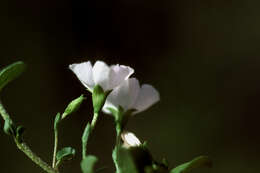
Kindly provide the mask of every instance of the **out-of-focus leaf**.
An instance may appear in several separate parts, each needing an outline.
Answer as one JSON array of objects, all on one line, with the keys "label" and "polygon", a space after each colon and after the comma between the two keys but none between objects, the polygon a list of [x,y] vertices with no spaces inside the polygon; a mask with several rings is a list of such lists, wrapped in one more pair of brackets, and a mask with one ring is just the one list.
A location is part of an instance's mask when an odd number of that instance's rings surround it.
[{"label": "out-of-focus leaf", "polygon": [[10,82],[19,76],[24,71],[26,66],[22,61],[17,61],[19,62],[16,62],[4,68],[0,71],[0,91]]},{"label": "out-of-focus leaf", "polygon": [[210,159],[208,158],[210,157],[204,156],[200,156],[194,159],[189,162],[187,162],[178,166],[170,171],[170,173],[187,173],[196,168],[205,167],[211,167],[212,165],[212,163]]},{"label": "out-of-focus leaf", "polygon": [[81,169],[83,173],[94,173],[95,171],[94,172],[94,167],[96,163],[98,160],[98,158],[97,157],[92,155],[89,155],[85,157],[81,162]]},{"label": "out-of-focus leaf", "polygon": [[113,150],[113,159],[115,164],[117,168],[117,173],[138,173],[138,171],[134,161],[130,152],[128,149],[122,147],[118,147]]}]

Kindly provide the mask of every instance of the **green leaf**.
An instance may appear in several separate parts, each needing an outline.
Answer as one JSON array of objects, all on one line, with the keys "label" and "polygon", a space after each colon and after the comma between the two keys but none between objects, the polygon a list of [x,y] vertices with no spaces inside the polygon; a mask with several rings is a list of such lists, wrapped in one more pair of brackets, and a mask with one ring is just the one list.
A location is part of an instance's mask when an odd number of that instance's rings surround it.
[{"label": "green leaf", "polygon": [[138,173],[138,171],[134,161],[130,152],[130,151],[125,148],[121,147],[116,147],[113,151],[112,157],[116,166],[117,169],[117,173]]},{"label": "green leaf", "polygon": [[92,97],[94,112],[95,113],[99,113],[99,112],[102,108],[106,100],[107,96],[111,91],[106,91],[105,93],[101,86],[97,85],[96,85],[93,90]]},{"label": "green leaf", "polygon": [[16,128],[12,121],[10,119],[6,119],[4,125],[4,131],[7,135],[11,135],[15,136],[16,130]]},{"label": "green leaf", "polygon": [[79,108],[84,99],[85,99],[83,95],[81,95],[81,96],[77,98],[70,102],[62,115],[62,119],[63,119],[70,114],[71,114],[77,111]]},{"label": "green leaf", "polygon": [[20,143],[23,141],[22,136],[23,138],[23,134],[25,130],[25,128],[24,127],[20,125],[20,127],[19,125],[16,129],[16,140]]},{"label": "green leaf", "polygon": [[76,152],[74,148],[70,147],[66,147],[62,149],[57,152],[56,158],[58,162],[63,161],[71,160],[75,155]]},{"label": "green leaf", "polygon": [[196,168],[205,167],[211,167],[212,165],[212,163],[210,159],[206,156],[200,156],[194,159],[189,162],[187,162],[178,166],[170,171],[170,173],[187,173]]},{"label": "green leaf", "polygon": [[97,157],[92,155],[88,155],[86,158],[81,161],[81,169],[83,173],[92,173],[96,172],[94,171],[94,167],[96,163],[98,160],[98,158]]},{"label": "green leaf", "polygon": [[57,113],[54,121],[54,129],[57,130],[59,122],[61,121],[61,117],[60,113]]},{"label": "green leaf", "polygon": [[25,64],[21,61],[17,61],[19,62],[16,62],[4,68],[0,71],[0,91],[11,81],[18,77],[25,69]]}]

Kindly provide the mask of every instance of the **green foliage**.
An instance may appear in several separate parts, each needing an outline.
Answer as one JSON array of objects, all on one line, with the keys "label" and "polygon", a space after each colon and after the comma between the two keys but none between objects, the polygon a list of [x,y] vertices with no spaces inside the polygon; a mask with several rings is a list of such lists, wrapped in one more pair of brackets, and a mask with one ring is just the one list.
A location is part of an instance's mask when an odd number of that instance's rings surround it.
[{"label": "green foliage", "polygon": [[16,132],[16,128],[12,121],[13,120],[7,119],[6,118],[4,125],[4,129],[3,129],[6,134],[9,135],[13,135],[14,136]]},{"label": "green foliage", "polygon": [[189,162],[187,162],[178,166],[170,171],[170,173],[187,173],[191,171],[193,169],[203,167],[211,167],[212,165],[212,163],[210,159],[206,156],[201,156],[197,157]]},{"label": "green foliage", "polygon": [[126,111],[124,111],[124,109],[120,106],[119,105],[118,109],[110,108],[112,107],[107,108],[111,113],[114,116],[116,125],[117,131],[122,131],[126,125],[128,121],[130,116],[131,116],[134,111],[137,111],[134,109],[130,109]]},{"label": "green foliage", "polygon": [[81,169],[83,173],[92,173],[96,172],[94,171],[94,167],[96,163],[98,160],[98,158],[97,157],[92,155],[89,155],[81,161]]},{"label": "green foliage", "polygon": [[70,114],[71,114],[77,111],[85,98],[84,97],[82,94],[81,96],[77,98],[70,102],[62,115],[62,119],[63,119]]},{"label": "green foliage", "polygon": [[94,112],[95,113],[99,113],[99,112],[102,108],[104,104],[107,97],[107,95],[112,91],[106,91],[105,93],[101,86],[97,85],[96,85],[93,90],[92,97]]},{"label": "green foliage", "polygon": [[70,147],[67,147],[63,148],[57,152],[56,158],[58,162],[70,160],[74,157],[76,152],[74,148]]},{"label": "green foliage", "polygon": [[19,62],[16,62],[4,68],[0,71],[0,91],[10,82],[19,76],[25,69],[25,64],[21,61],[17,61]]},{"label": "green foliage", "polygon": [[138,171],[133,158],[129,150],[125,148],[117,146],[113,151],[112,158],[113,156],[114,163],[115,163],[117,168],[117,172],[115,173],[138,173]]},{"label": "green foliage", "polygon": [[19,125],[16,129],[16,139],[20,144],[22,141],[22,137],[25,130],[25,128],[24,127],[20,125],[20,127]]},{"label": "green foliage", "polygon": [[59,113],[57,113],[54,121],[54,129],[57,130],[59,122],[61,121],[61,114]]}]

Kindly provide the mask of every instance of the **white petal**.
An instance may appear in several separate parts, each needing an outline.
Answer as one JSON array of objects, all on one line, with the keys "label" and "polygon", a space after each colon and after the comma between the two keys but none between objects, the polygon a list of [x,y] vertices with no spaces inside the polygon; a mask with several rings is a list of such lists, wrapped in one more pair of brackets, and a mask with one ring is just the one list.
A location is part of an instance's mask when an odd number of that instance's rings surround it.
[{"label": "white petal", "polygon": [[97,85],[97,84],[101,86],[105,92],[106,91],[109,90],[110,72],[111,71],[107,64],[105,64],[105,63],[101,61],[98,61],[94,64],[93,69],[93,76],[95,84]]},{"label": "white petal", "polygon": [[113,90],[108,96],[107,98],[104,106],[103,109],[104,112],[108,113],[110,111],[106,108],[112,107],[117,109],[120,105],[124,110],[124,111],[128,110],[134,103],[138,95],[140,88],[138,80],[134,78],[129,78],[131,79],[126,80],[120,85]]},{"label": "white petal", "polygon": [[111,88],[109,89],[112,89],[120,84],[125,80],[129,78],[134,72],[134,71],[131,67],[122,65],[120,65],[116,64],[118,65],[113,65],[110,67],[112,71],[111,70],[110,79],[110,86]]},{"label": "white petal", "polygon": [[92,91],[93,87],[94,87],[94,83],[92,70],[92,66],[89,60],[88,62],[86,62],[74,64],[69,65],[69,67],[74,73],[84,86],[88,88],[88,89]]},{"label": "white petal", "polygon": [[122,140],[123,140],[125,145],[132,147],[141,145],[141,144],[140,140],[136,137],[134,133],[128,132],[123,132],[121,135]]},{"label": "white petal", "polygon": [[160,100],[160,97],[158,92],[154,87],[150,85],[144,84],[141,88],[137,99],[135,103],[134,108],[137,109],[137,112],[134,113],[140,112],[145,110]]}]

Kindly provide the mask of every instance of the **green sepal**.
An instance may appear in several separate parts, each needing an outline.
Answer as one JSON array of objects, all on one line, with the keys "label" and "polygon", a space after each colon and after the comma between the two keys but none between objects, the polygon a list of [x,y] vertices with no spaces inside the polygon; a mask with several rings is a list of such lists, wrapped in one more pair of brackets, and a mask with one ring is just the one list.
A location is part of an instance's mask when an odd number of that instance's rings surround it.
[{"label": "green sepal", "polygon": [[137,173],[139,172],[137,167],[136,166],[136,165],[129,150],[125,148],[118,146],[113,150],[112,157],[117,168],[117,172],[115,173]]},{"label": "green sepal", "polygon": [[23,140],[22,138],[23,136],[23,132],[24,134],[25,128],[23,126],[19,125],[16,129],[16,139],[20,144]]},{"label": "green sepal", "polygon": [[99,159],[95,156],[93,155],[89,155],[85,157],[81,162],[81,169],[83,173],[95,173],[94,167],[96,163],[98,160]]},{"label": "green sepal", "polygon": [[70,147],[65,147],[63,148],[57,152],[56,158],[58,162],[71,160],[75,155],[76,154],[76,150],[74,148]]},{"label": "green sepal", "polygon": [[16,127],[12,121],[13,120],[7,119],[6,118],[4,125],[4,129],[3,127],[4,132],[8,135],[12,135],[15,136],[16,132]]},{"label": "green sepal", "polygon": [[132,113],[137,110],[134,109],[130,109],[126,111],[122,108],[124,107],[119,106],[118,109],[110,108],[112,107],[107,108],[111,113],[114,116],[116,125],[116,130],[118,131],[122,131],[128,122],[129,118],[132,114]]},{"label": "green sepal", "polygon": [[20,75],[21,75],[22,72],[24,72],[26,65],[21,61],[17,61],[19,62],[16,62],[8,66],[3,68],[0,72],[0,91],[10,82],[16,78]]},{"label": "green sepal", "polygon": [[108,91],[105,92],[102,88],[101,86],[97,85],[96,84],[93,90],[92,97],[93,106],[94,110],[94,113],[99,113],[103,106],[105,102],[108,95],[112,90]]},{"label": "green sepal", "polygon": [[62,119],[63,119],[67,116],[77,111],[85,98],[82,94],[81,96],[77,98],[70,102],[62,115]]},{"label": "green sepal", "polygon": [[212,163],[210,159],[208,158],[210,157],[204,156],[200,156],[190,161],[180,165],[170,171],[170,173],[187,173],[191,171],[193,169],[203,167],[212,167]]},{"label": "green sepal", "polygon": [[54,129],[57,130],[59,122],[61,121],[61,114],[59,113],[57,113],[55,117],[54,124]]}]

